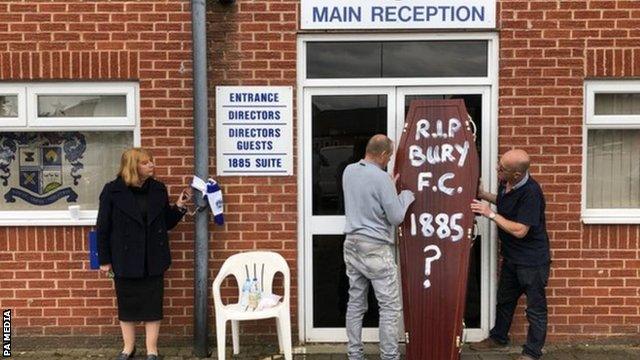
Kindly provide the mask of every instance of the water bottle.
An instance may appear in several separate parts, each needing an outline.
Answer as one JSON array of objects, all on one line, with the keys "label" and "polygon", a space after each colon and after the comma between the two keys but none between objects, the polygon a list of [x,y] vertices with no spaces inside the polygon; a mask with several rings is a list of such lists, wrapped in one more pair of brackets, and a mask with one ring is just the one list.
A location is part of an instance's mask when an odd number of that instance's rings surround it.
[{"label": "water bottle", "polygon": [[241,309],[246,311],[247,307],[249,304],[249,298],[251,291],[251,280],[247,277],[242,287],[242,291],[240,301],[240,305]]},{"label": "water bottle", "polygon": [[257,278],[254,278],[250,285],[249,302],[249,307],[254,310],[257,309],[258,304],[260,300],[260,292],[258,288],[258,283]]},{"label": "water bottle", "polygon": [[242,287],[242,290],[240,300],[240,306],[243,311],[246,311],[248,306],[249,306],[249,300],[251,289],[252,284],[250,279],[249,270],[247,265],[245,265],[246,275],[246,279]]}]

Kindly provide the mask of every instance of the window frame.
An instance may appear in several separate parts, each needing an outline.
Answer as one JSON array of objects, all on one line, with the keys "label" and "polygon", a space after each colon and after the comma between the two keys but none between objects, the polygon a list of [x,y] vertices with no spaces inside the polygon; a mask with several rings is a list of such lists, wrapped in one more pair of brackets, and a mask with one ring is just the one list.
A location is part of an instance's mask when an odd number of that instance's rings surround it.
[{"label": "window frame", "polygon": [[18,117],[0,117],[0,129],[11,127],[17,127],[26,126],[27,122],[27,117],[25,107],[26,91],[24,87],[13,84],[2,84],[0,87],[0,95],[17,95]]},{"label": "window frame", "polygon": [[[413,34],[409,33],[401,34],[329,34],[302,34],[298,36],[297,53],[297,82],[299,87],[360,86],[368,87],[375,86],[439,86],[445,84],[449,86],[497,85],[498,67],[498,60],[493,58],[500,47],[494,33],[447,33]],[[487,41],[487,75],[482,77],[404,77],[396,78],[392,77],[386,78],[307,78],[307,61],[306,46],[307,42],[370,41],[382,42],[391,41],[455,41],[457,40],[466,40]]]},{"label": "window frame", "polygon": [[[60,84],[48,83],[50,84],[35,84],[27,88],[27,116],[29,125],[45,128],[56,128],[68,126],[75,126],[81,121],[82,125],[91,127],[96,126],[104,127],[123,126],[135,126],[135,120],[134,88],[118,83],[104,83],[88,92],[85,84],[65,84],[61,88]],[[38,117],[38,97],[42,95],[76,95],[80,96],[93,95],[126,95],[126,116],[120,117]]]},{"label": "window frame", "polygon": [[[0,132],[58,132],[81,131],[103,132],[126,131],[132,133],[133,146],[140,146],[141,142],[140,131],[140,91],[138,82],[35,82],[13,83],[0,83],[0,94],[13,94],[18,93],[18,121],[0,123]],[[37,95],[64,95],[75,95],[126,95],[127,117],[71,117],[67,118],[53,117],[37,117]],[[97,218],[97,210],[81,210],[79,220],[72,219],[68,210],[0,210],[0,226],[95,226]],[[5,119],[16,120],[16,118],[0,118],[0,122]]]},{"label": "window frame", "polygon": [[612,130],[621,129],[640,129],[640,114],[636,115],[595,115],[595,95],[605,93],[640,93],[640,80],[586,80],[584,87],[584,118],[582,142],[583,150],[582,156],[581,209],[581,220],[586,224],[640,224],[640,208],[587,208],[587,172],[588,131],[596,129]]}]

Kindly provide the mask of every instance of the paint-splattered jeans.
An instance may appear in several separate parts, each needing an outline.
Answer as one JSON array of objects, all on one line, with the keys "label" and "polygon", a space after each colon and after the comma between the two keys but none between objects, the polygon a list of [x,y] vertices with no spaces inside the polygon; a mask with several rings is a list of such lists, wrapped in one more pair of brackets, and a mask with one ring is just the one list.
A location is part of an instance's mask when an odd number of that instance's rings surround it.
[{"label": "paint-splattered jeans", "polygon": [[402,308],[399,290],[398,271],[395,263],[391,244],[387,244],[364,241],[348,236],[344,244],[344,261],[346,265],[346,272],[349,279],[349,298],[346,316],[346,330],[348,338],[348,359],[353,360],[364,360],[362,337],[363,318],[368,308],[367,296],[370,282],[373,287],[380,309],[379,318],[380,358],[384,360],[399,360],[398,335],[398,329]]}]

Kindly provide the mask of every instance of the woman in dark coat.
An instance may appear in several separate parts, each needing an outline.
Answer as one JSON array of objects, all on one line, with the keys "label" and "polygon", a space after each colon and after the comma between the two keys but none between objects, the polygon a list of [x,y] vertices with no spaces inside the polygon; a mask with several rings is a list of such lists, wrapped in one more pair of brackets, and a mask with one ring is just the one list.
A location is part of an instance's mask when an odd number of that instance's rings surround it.
[{"label": "woman in dark coat", "polygon": [[120,170],[116,179],[106,184],[101,192],[97,224],[100,270],[113,273],[118,307],[118,312],[124,344],[124,348],[117,358],[121,360],[135,357],[135,324],[141,321],[145,324],[147,360],[158,359],[157,341],[160,327],[160,322],[163,317],[162,307],[164,284],[163,277],[171,262],[167,231],[176,226],[186,212],[185,204],[191,196],[191,190],[184,190],[175,204],[170,206],[166,186],[153,178],[154,170],[153,158],[145,149],[133,148],[123,152]]}]

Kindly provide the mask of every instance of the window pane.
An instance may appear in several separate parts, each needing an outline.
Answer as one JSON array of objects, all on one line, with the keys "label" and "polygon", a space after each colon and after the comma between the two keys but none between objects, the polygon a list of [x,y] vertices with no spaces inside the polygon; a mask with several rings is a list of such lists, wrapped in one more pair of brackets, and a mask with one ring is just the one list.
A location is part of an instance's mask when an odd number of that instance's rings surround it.
[{"label": "window pane", "polygon": [[133,132],[0,132],[0,145],[3,149],[0,153],[0,210],[4,211],[23,210],[67,210],[69,205],[80,205],[81,210],[97,210],[99,193],[105,183],[115,178],[118,169],[122,152],[133,145]]},{"label": "window pane", "polygon": [[18,95],[0,95],[0,117],[18,117]]},{"label": "window pane", "polygon": [[640,93],[602,93],[598,94],[595,94],[595,115],[640,115]]},{"label": "window pane", "polygon": [[477,236],[473,243],[471,250],[469,261],[469,267],[467,285],[466,303],[464,317],[464,321],[466,329],[481,328],[481,304],[481,286],[482,270],[481,266],[482,262],[482,236]]},{"label": "window pane", "polygon": [[308,78],[374,78],[381,77],[382,73],[381,66],[381,53],[382,45],[378,42],[312,42],[307,44],[307,68]]},{"label": "window pane", "polygon": [[346,166],[363,158],[365,152],[366,144],[371,136],[379,133],[387,134],[387,100],[385,95],[352,95],[347,96],[312,96],[312,140],[313,144],[312,161],[313,201],[313,215],[344,215],[344,209],[342,189],[342,174]]},{"label": "window pane", "polygon": [[385,42],[311,42],[307,44],[307,78],[357,78],[404,77],[480,77],[487,76],[488,46],[486,41],[389,41]]},{"label": "window pane", "polygon": [[[343,258],[343,251],[344,235],[313,235],[313,326],[319,328],[343,328],[345,324],[345,319],[348,296],[349,283]],[[372,287],[370,287],[368,297],[368,311],[364,314],[363,327],[378,327],[378,307]]]},{"label": "window pane", "polygon": [[640,130],[592,130],[588,130],[587,167],[587,208],[640,208]]},{"label": "window pane", "polygon": [[487,41],[424,41],[422,42],[384,42],[383,47],[383,77],[482,77],[487,76]]},{"label": "window pane", "polygon": [[126,116],[126,95],[92,95],[88,96],[72,95],[42,95],[38,97],[38,117],[122,117]]}]

